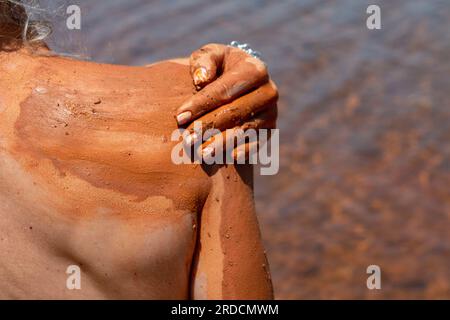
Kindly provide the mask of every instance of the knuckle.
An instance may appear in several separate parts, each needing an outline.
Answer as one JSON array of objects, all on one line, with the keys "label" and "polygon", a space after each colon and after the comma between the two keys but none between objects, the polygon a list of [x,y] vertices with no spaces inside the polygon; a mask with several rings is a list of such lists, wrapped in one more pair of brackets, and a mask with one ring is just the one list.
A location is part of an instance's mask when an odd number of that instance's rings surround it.
[{"label": "knuckle", "polygon": [[228,95],[229,89],[227,85],[224,83],[220,82],[216,84],[212,90],[211,95],[212,98],[215,99],[222,99]]},{"label": "knuckle", "polygon": [[272,99],[278,100],[279,96],[278,88],[274,82],[272,81],[269,82],[270,91],[269,89],[269,94]]},{"label": "knuckle", "polygon": [[268,78],[268,70],[267,65],[263,63],[263,62],[258,59],[257,58],[258,62],[257,61],[258,65],[258,71],[260,76],[265,77],[267,76]]},{"label": "knuckle", "polygon": [[202,50],[202,48],[196,50],[191,53],[190,58],[191,63],[195,62],[195,61],[201,57],[204,53]]},{"label": "knuckle", "polygon": [[257,78],[258,77],[260,79],[268,79],[269,77],[268,73],[268,69],[266,65],[260,60],[256,58],[252,57],[251,56],[251,60],[247,60],[250,64],[252,69],[254,70],[253,72]]}]

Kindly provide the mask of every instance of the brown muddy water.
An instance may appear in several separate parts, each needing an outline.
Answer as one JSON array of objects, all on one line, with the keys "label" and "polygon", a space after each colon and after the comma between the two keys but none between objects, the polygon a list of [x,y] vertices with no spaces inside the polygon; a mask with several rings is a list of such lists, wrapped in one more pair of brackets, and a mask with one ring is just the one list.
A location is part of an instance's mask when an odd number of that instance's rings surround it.
[{"label": "brown muddy water", "polygon": [[[256,177],[256,201],[262,232],[272,271],[276,297],[280,299],[343,298],[450,298],[450,9],[450,0],[403,0],[389,1],[343,0],[217,1],[195,0],[149,1],[144,0],[52,1],[48,6],[58,12],[51,20],[56,24],[51,46],[57,51],[88,56],[96,61],[126,64],[144,64],[171,57],[184,56],[207,42],[228,43],[232,40],[247,42],[262,52],[280,92],[279,128],[281,137],[280,170],[276,176]],[[70,31],[65,28],[65,9],[68,4],[78,4],[82,11],[82,31]],[[366,9],[370,3],[381,5],[382,30],[366,29]],[[366,286],[366,267],[373,264],[380,265],[382,274],[382,289],[370,291]]]}]

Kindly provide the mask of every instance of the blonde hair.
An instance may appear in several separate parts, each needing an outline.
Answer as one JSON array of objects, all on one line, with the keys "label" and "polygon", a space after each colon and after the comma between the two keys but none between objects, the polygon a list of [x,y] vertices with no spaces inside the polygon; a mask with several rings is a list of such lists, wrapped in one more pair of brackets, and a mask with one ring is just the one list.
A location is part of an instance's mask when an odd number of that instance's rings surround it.
[{"label": "blonde hair", "polygon": [[23,45],[42,44],[44,40],[51,32],[51,26],[47,21],[31,20],[29,15],[27,12],[27,7],[31,10],[43,10],[33,6],[33,1],[28,1],[29,5],[20,0],[0,0],[0,47]]}]

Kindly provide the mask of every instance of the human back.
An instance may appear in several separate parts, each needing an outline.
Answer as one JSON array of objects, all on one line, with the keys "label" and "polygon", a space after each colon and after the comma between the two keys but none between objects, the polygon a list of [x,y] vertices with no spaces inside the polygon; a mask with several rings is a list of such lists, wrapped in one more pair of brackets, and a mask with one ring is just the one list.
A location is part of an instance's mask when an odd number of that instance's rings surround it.
[{"label": "human back", "polygon": [[[105,65],[56,57],[37,57],[20,51],[1,54],[0,65],[2,70],[1,85],[5,89],[0,96],[1,131],[1,204],[2,253],[15,249],[21,253],[20,269],[13,267],[19,262],[16,255],[5,255],[2,262],[3,276],[17,279],[1,290],[6,297],[20,297],[20,289],[27,285],[30,293],[41,288],[34,297],[61,298],[104,298],[109,297],[188,298],[190,265],[195,245],[198,214],[209,192],[210,180],[206,172],[198,165],[173,165],[170,156],[174,144],[169,137],[177,127],[172,113],[194,90],[187,66],[176,62],[161,62],[148,67],[134,67]],[[84,291],[68,291],[65,286],[65,269],[70,265],[82,265],[88,272]],[[44,274],[25,284],[20,282],[22,272]],[[28,231],[23,235],[13,231],[18,227]],[[55,267],[61,270],[55,276],[44,276],[48,272],[55,274]]]}]

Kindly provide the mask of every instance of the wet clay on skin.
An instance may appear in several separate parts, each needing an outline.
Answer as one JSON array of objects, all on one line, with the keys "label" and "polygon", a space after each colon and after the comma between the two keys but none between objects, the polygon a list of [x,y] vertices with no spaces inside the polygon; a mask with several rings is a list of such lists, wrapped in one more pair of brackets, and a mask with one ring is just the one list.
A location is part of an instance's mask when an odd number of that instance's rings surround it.
[{"label": "wet clay on skin", "polygon": [[[210,44],[192,54],[191,59],[191,72],[198,87],[201,87],[208,83],[205,89],[200,91],[188,100],[178,109],[178,114],[183,115],[190,114],[196,116],[200,116],[219,106],[230,102],[268,82],[268,78],[267,69],[262,61],[256,58],[250,56],[242,50],[230,47],[226,47],[215,44]],[[269,104],[267,100],[272,97],[276,100],[276,90],[266,92],[267,99],[259,99],[258,102],[264,101],[267,107]],[[261,111],[254,108],[255,113]],[[217,77],[217,81],[210,82]],[[248,115],[244,111],[241,115]],[[184,116],[180,119],[185,122]]]},{"label": "wet clay on skin", "polygon": [[[175,142],[170,142],[170,134],[176,127],[174,112],[195,91],[187,65],[170,62],[157,63],[147,68],[104,65],[57,58],[31,57],[21,52],[1,55],[2,75],[2,87],[11,89],[0,97],[2,119],[0,141],[4,161],[8,168],[3,174],[6,181],[19,175],[27,177],[15,186],[2,187],[2,191],[8,189],[8,202],[29,204],[24,223],[31,221],[45,230],[34,241],[44,246],[51,242],[51,248],[70,260],[84,261],[90,265],[92,278],[101,284],[102,292],[110,292],[111,297],[118,297],[120,292],[126,297],[188,297],[187,286],[197,231],[197,214],[201,212],[214,180],[199,165],[173,165],[169,155]],[[240,228],[239,210],[235,213],[228,211],[239,209],[232,206],[218,211],[221,217],[219,237],[222,279],[217,289],[224,295],[231,296],[241,294],[234,291],[232,282],[239,279],[239,269],[229,268],[233,255],[228,227]],[[175,273],[177,278],[171,283],[154,286],[152,280],[143,285],[139,280],[160,276],[161,280],[170,279]],[[105,280],[118,269],[123,271],[123,280],[116,276]],[[221,178],[224,174],[222,168],[214,175]],[[75,227],[63,221],[76,221]],[[88,292],[96,296],[95,286]],[[136,282],[130,282],[130,273],[135,277]],[[238,250],[243,244],[235,241]],[[233,220],[225,218],[230,213]],[[154,264],[159,258],[162,264]]]},{"label": "wet clay on skin", "polygon": [[147,68],[114,66],[86,63],[57,58],[41,58],[34,77],[24,84],[30,93],[20,104],[20,114],[15,124],[15,130],[17,137],[17,152],[27,152],[35,157],[51,161],[62,178],[68,175],[73,175],[97,188],[114,191],[118,194],[125,195],[137,202],[143,201],[151,195],[165,196],[171,198],[176,194],[179,207],[194,210],[196,203],[190,203],[198,197],[186,193],[207,188],[207,175],[195,166],[174,166],[170,158],[170,151],[175,143],[169,141],[171,132],[177,127],[172,112],[185,98],[192,94],[193,90],[188,73],[180,65],[172,63],[163,63]]},{"label": "wet clay on skin", "polygon": [[[261,241],[258,224],[255,213],[252,188],[253,175],[251,166],[242,165],[238,167],[232,166],[224,166],[212,177],[213,183],[212,190],[206,201],[200,224],[198,262],[194,266],[194,271],[197,276],[194,282],[194,297],[203,299],[207,297],[211,299],[273,299],[273,293],[269,268]],[[221,283],[210,281],[210,277],[219,278]]]}]

